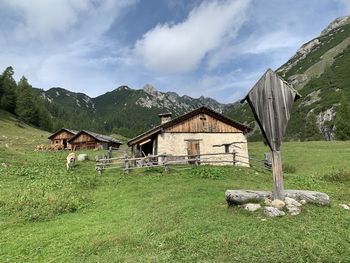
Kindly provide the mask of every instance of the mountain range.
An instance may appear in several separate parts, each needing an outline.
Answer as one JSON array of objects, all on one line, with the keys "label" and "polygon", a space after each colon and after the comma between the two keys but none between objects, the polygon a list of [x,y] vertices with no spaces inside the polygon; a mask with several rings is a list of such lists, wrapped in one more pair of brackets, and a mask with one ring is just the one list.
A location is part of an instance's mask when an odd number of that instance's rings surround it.
[{"label": "mountain range", "polygon": [[[128,137],[132,137],[158,124],[158,113],[170,112],[177,116],[204,105],[212,109],[251,126],[256,126],[248,105],[237,102],[230,104],[222,104],[213,99],[204,97],[194,98],[187,96],[180,96],[173,92],[161,92],[148,83],[143,89],[135,90],[125,86],[121,86],[96,98],[92,98],[82,93],[76,93],[60,88],[52,88],[46,91],[35,88],[36,93],[44,99],[45,105],[54,119],[54,130],[63,126],[76,129],[88,129],[108,133],[118,133]],[[286,139],[297,140],[301,138],[305,125],[305,120],[312,111],[316,116],[317,126],[325,139],[333,139],[335,130],[334,119],[339,105],[340,97],[344,95],[350,99],[350,16],[337,18],[315,38],[301,46],[291,58],[277,70],[278,74],[292,85],[303,97],[295,104],[290,122],[287,131]],[[249,139],[261,138],[259,130],[255,128]]]},{"label": "mountain range", "polygon": [[160,92],[150,85],[146,84],[143,89],[138,90],[132,89],[126,86],[121,86],[114,90],[106,93],[95,98],[92,98],[82,93],[76,93],[60,88],[52,88],[46,91],[35,88],[35,92],[45,100],[45,105],[55,120],[54,129],[64,126],[79,129],[90,129],[108,133],[115,132],[130,137],[148,129],[159,123],[158,114],[166,112],[171,112],[174,116],[178,116],[204,105],[214,110],[222,113],[226,106],[213,99],[204,97],[196,98],[192,98],[188,96],[180,96],[176,93],[172,92]]}]

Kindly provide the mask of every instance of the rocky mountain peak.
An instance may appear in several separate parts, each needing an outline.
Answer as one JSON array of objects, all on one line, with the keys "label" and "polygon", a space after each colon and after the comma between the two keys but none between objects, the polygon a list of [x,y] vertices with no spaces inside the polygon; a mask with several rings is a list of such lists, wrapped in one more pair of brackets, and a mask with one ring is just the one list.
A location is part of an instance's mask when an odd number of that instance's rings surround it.
[{"label": "rocky mountain peak", "polygon": [[350,15],[348,16],[343,16],[336,19],[332,22],[321,32],[321,36],[325,35],[331,31],[332,30],[338,27],[348,24],[350,24]]},{"label": "rocky mountain peak", "polygon": [[153,86],[149,84],[146,84],[143,88],[144,91],[149,94],[153,96],[156,96],[158,94],[158,90]]},{"label": "rocky mountain peak", "polygon": [[127,86],[123,85],[124,86],[120,86],[116,89],[114,90],[118,91],[129,90],[131,89]]}]

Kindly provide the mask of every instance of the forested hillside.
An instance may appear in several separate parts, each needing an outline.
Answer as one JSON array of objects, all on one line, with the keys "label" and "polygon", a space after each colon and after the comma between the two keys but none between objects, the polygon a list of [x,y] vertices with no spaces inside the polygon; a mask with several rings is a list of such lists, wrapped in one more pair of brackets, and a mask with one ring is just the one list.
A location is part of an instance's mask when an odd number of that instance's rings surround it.
[{"label": "forested hillside", "polygon": [[50,113],[47,108],[43,99],[34,95],[33,89],[25,77],[22,77],[17,84],[13,77],[14,72],[12,67],[7,67],[4,71],[0,76],[0,109],[2,109],[16,115],[20,121],[29,124],[33,125],[42,129],[49,131],[53,129],[53,121]]}]

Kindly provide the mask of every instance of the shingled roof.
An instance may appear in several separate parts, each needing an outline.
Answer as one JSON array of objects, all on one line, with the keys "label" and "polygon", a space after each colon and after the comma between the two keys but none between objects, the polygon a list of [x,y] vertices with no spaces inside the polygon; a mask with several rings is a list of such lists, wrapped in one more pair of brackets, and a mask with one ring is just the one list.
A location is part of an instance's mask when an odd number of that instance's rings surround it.
[{"label": "shingled roof", "polygon": [[243,131],[243,133],[247,133],[247,132],[251,131],[251,128],[243,124],[233,120],[213,110],[208,108],[208,107],[203,106],[194,110],[167,122],[163,124],[157,126],[139,135],[128,141],[128,146],[130,146],[142,140],[147,139],[152,136],[162,132],[165,129],[175,125],[186,120],[199,114],[206,114],[219,120],[227,124],[235,127]]},{"label": "shingled roof", "polygon": [[70,129],[64,128],[62,128],[58,130],[48,137],[48,139],[50,139],[55,136],[62,131],[66,131],[74,135],[75,135],[79,132],[78,131]]},{"label": "shingled roof", "polygon": [[79,134],[85,133],[89,135],[98,141],[105,142],[112,142],[122,144],[122,143],[110,136],[104,135],[89,131],[85,130],[83,130],[79,132],[71,138],[68,140],[71,141],[81,135]]}]

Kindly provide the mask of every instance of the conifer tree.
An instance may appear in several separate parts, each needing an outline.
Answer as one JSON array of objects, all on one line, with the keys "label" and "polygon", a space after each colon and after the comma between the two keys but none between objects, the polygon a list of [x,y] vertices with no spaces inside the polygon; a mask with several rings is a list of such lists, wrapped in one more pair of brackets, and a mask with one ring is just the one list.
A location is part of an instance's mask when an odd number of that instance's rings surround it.
[{"label": "conifer tree", "polygon": [[323,138],[323,137],[321,133],[317,124],[317,120],[316,116],[314,112],[310,112],[307,116],[306,121],[303,132],[302,137],[303,140],[312,141],[322,140]]},{"label": "conifer tree", "polygon": [[349,140],[350,138],[350,105],[348,100],[346,96],[343,94],[341,98],[340,105],[340,106],[336,114],[335,124],[336,128],[335,136],[337,140]]},{"label": "conifer tree", "polygon": [[13,69],[11,66],[6,68],[0,77],[0,108],[1,108],[12,113],[15,113],[16,99],[16,90],[17,86],[16,82],[13,77],[14,73]]},{"label": "conifer tree", "polygon": [[27,123],[29,123],[38,126],[39,122],[38,109],[35,103],[34,97],[32,94],[31,87],[28,82],[26,78],[23,76],[19,82],[18,84],[16,106],[16,113],[19,119]]}]

